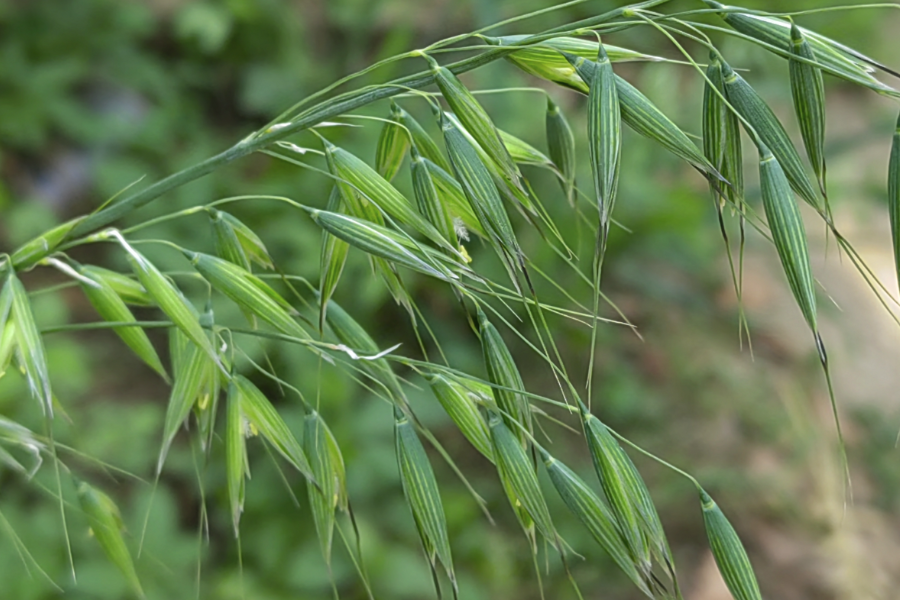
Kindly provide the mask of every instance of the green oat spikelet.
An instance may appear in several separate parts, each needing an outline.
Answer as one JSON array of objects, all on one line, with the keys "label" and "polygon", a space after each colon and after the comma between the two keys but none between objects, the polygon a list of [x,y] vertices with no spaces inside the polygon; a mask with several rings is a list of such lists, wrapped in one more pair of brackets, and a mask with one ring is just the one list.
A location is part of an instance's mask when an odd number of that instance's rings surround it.
[{"label": "green oat spikelet", "polygon": [[90,526],[91,532],[102,548],[107,557],[123,575],[136,595],[141,598],[145,596],[131,556],[122,534],[124,527],[118,507],[108,495],[84,481],[79,480],[73,476],[79,503]]},{"label": "green oat spikelet", "polygon": [[401,117],[399,106],[392,101],[389,119],[383,123],[377,143],[375,161],[375,169],[386,181],[391,181],[399,170],[410,144],[410,137],[400,124]]},{"label": "green oat spikelet", "polygon": [[[820,69],[812,65],[796,60],[789,60],[791,90],[794,106],[807,155],[816,175],[819,188],[825,201],[826,212],[831,220],[831,215],[826,188],[825,139],[825,101],[823,76]],[[815,60],[810,44],[796,25],[791,24],[791,50],[796,56],[810,60]]]},{"label": "green oat spikelet", "polygon": [[735,530],[716,503],[704,490],[699,490],[703,518],[711,550],[723,579],[735,600],[762,600],[758,584],[747,554]]},{"label": "green oat spikelet", "polygon": [[[77,271],[85,279],[80,282],[82,290],[101,318],[109,322],[133,323],[137,320],[124,301],[105,279],[95,275],[91,272],[79,267]],[[131,326],[113,327],[114,331],[131,350],[147,365],[168,382],[169,377],[145,331],[141,327]],[[93,282],[92,286],[87,281]]]},{"label": "green oat spikelet", "polygon": [[457,584],[454,571],[445,515],[438,485],[425,450],[409,417],[396,407],[394,411],[395,425],[394,429],[396,453],[404,495],[412,513],[421,542],[431,568],[436,589],[440,595],[438,579],[434,573],[438,562],[440,562],[452,584],[456,597]]},{"label": "green oat spikelet", "polygon": [[575,178],[576,170],[575,139],[571,127],[557,104],[548,95],[545,123],[547,143],[550,158],[560,174],[560,181],[569,204],[574,206],[576,182]]}]

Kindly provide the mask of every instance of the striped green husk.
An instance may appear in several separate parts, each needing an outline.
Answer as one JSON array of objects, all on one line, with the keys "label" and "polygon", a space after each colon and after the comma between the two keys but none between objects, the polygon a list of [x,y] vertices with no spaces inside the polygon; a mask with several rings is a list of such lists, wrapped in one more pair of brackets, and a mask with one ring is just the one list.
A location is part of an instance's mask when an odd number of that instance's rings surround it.
[{"label": "striped green husk", "polygon": [[765,145],[777,159],[795,192],[815,209],[821,210],[815,190],[807,174],[797,151],[781,123],[770,108],[751,86],[726,63],[722,61],[723,75],[727,99],[737,111],[752,127],[752,131],[747,131],[756,143]]},{"label": "striped green husk", "polygon": [[230,299],[243,309],[261,318],[283,334],[302,339],[309,339],[310,335],[291,315],[293,310],[288,302],[262,280],[249,272],[230,262],[210,255],[184,251],[194,267],[209,283],[212,287]]},{"label": "striped green husk", "polygon": [[375,165],[375,170],[388,181],[392,180],[401,167],[403,159],[410,144],[410,137],[399,124],[400,116],[399,107],[393,102],[389,119],[383,123],[376,148]]},{"label": "striped green husk", "polygon": [[316,482],[304,450],[282,418],[262,392],[251,382],[241,375],[233,374],[231,384],[236,387],[240,400],[241,413],[247,420],[250,426],[255,427],[259,434],[283,456],[294,468],[311,482]]},{"label": "striped green husk", "polygon": [[503,130],[498,130],[501,138],[509,153],[514,162],[518,164],[537,166],[544,167],[552,166],[551,160],[545,155],[537,149],[523,140]]},{"label": "striped green husk", "polygon": [[599,53],[596,62],[579,57],[566,56],[589,86],[588,101],[588,138],[593,179],[600,219],[600,232],[602,249],[605,245],[617,189],[621,148],[621,112],[615,75],[608,57],[603,49],[603,44],[598,44]]},{"label": "striped green husk", "polygon": [[[524,450],[517,437],[507,426],[499,414],[492,412],[489,416],[489,426],[498,473],[513,509],[518,512],[522,508],[534,523],[540,533],[562,553],[559,540],[539,484],[533,463]],[[522,522],[523,526],[527,526],[527,522]]]},{"label": "striped green husk", "polygon": [[489,170],[481,160],[476,149],[452,120],[442,113],[441,118],[441,125],[453,169],[472,210],[507,269],[512,280],[516,282],[517,262],[520,258],[520,250],[510,220]]},{"label": "striped green husk", "polygon": [[[338,304],[332,300],[327,315],[327,323],[340,342],[360,355],[367,356],[377,355],[381,350],[369,333]],[[403,389],[397,376],[385,357],[374,360],[365,360],[359,361],[359,365],[387,387],[395,402],[402,402],[404,398]]]},{"label": "striped green husk", "polygon": [[249,473],[246,446],[246,429],[245,420],[241,406],[242,395],[233,379],[228,388],[225,436],[225,461],[227,492],[235,537],[239,537],[239,529],[240,519],[244,504],[245,486],[245,478]]},{"label": "striped green husk", "polygon": [[674,154],[681,158],[706,175],[719,179],[719,174],[688,136],[642,93],[622,78],[617,76],[616,83],[623,121],[638,133],[660,144]]},{"label": "striped green husk", "polygon": [[411,143],[415,145],[423,157],[437,165],[445,171],[449,171],[451,166],[447,158],[434,140],[425,130],[422,125],[407,112],[396,104],[392,106],[397,106],[397,113],[399,122],[405,127],[411,137]]},{"label": "striped green husk", "polygon": [[133,560],[125,542],[122,532],[124,528],[119,509],[109,496],[85,482],[73,477],[80,506],[84,515],[87,519],[94,537],[100,545],[107,557],[119,570],[128,582],[134,593],[142,599],[144,595],[140,581],[135,569]]},{"label": "striped green husk", "polygon": [[499,132],[485,110],[472,94],[452,72],[446,68],[440,66],[431,59],[431,68],[435,81],[448,105],[467,131],[475,139],[478,144],[514,184],[518,185],[520,174],[500,136]]},{"label": "striped green husk", "polygon": [[763,145],[760,149],[760,184],[765,211],[772,237],[790,287],[805,319],[813,332],[817,332],[816,302],[813,278],[810,265],[805,227],[797,204],[793,196],[785,174],[777,158]]},{"label": "striped green husk", "polygon": [[212,212],[214,220],[220,220],[223,224],[227,224],[234,233],[244,253],[250,261],[266,269],[274,269],[274,265],[266,247],[257,234],[244,223],[229,213],[215,210]]},{"label": "striped green husk", "polygon": [[900,282],[900,116],[897,123],[893,136],[889,161],[888,184],[888,203],[893,242],[894,255],[898,276]]},{"label": "striped green husk", "polygon": [[488,428],[479,410],[478,404],[472,397],[473,393],[465,385],[453,378],[439,374],[425,376],[435,396],[459,430],[477,450],[489,460],[494,461],[493,452]]},{"label": "striped green husk", "polygon": [[[16,348],[15,339],[15,324],[0,313],[0,379],[4,376],[8,367],[12,360]],[[0,302],[2,302],[2,296],[0,296]]]},{"label": "striped green husk", "polygon": [[[349,249],[349,245],[343,240],[323,231],[322,238],[322,248],[320,258],[320,274],[319,295],[320,301],[319,330],[323,330],[328,303],[338,285],[346,260]],[[340,212],[341,198],[339,190],[336,186],[332,188],[326,208],[329,212]]]},{"label": "striped green husk", "polygon": [[[825,140],[825,101],[823,75],[819,68],[796,60],[789,60],[791,88],[794,106],[807,154],[817,178],[819,187],[828,207],[828,201],[826,189]],[[791,29],[792,53],[799,57],[814,60],[813,51],[799,28],[793,23]]]},{"label": "striped green husk", "polygon": [[728,184],[715,184],[710,180],[711,186],[717,196],[729,198],[734,207],[740,206],[743,198],[743,162],[739,123],[737,117],[725,104],[715,90],[724,96],[725,92],[724,79],[718,53],[712,51],[710,55],[710,61],[706,73],[708,81],[704,84],[702,134],[704,154],[712,166],[727,180]]},{"label": "striped green husk", "polygon": [[448,209],[452,217],[459,219],[467,230],[483,237],[487,236],[472,208],[459,182],[449,173],[425,156],[423,162],[432,178],[440,200]]},{"label": "striped green husk", "polygon": [[703,518],[711,550],[723,578],[735,600],[761,600],[761,595],[757,581],[745,549],[733,527],[716,503],[705,491],[700,489],[700,498]]},{"label": "striped green husk", "polygon": [[210,210],[209,215],[213,227],[214,235],[214,244],[215,254],[221,258],[230,262],[248,271],[251,270],[250,261],[239,240],[236,232],[229,222],[224,219],[220,211]]},{"label": "striped green husk", "polygon": [[409,241],[390,230],[373,223],[338,213],[318,210],[311,210],[310,217],[324,230],[369,254],[448,282],[459,278],[448,269],[430,259],[426,255],[408,247]]},{"label": "striped green husk", "polygon": [[565,117],[556,103],[548,96],[545,123],[547,143],[550,158],[560,173],[560,180],[567,199],[570,204],[574,203],[576,169],[575,142],[574,134]]},{"label": "striped green husk", "polygon": [[22,245],[9,257],[14,269],[26,265],[32,265],[41,258],[50,254],[83,219],[85,217],[79,217],[55,227]]},{"label": "striped green husk", "polygon": [[[219,391],[219,373],[216,366],[203,351],[190,341],[177,329],[173,329],[171,341],[174,383],[171,390],[164,423],[163,439],[157,463],[157,473],[161,472],[170,446],[179,429],[188,417],[192,408],[196,405],[200,411],[212,410],[217,402]],[[207,437],[201,433],[201,442],[205,450],[208,443]]]},{"label": "striped green husk", "polygon": [[[134,315],[114,289],[103,278],[94,276],[89,272],[79,268],[78,273],[87,280],[92,281],[95,285],[90,285],[85,281],[80,281],[82,290],[101,318],[109,322],[136,323]],[[169,380],[168,375],[146,333],[142,328],[133,326],[115,327],[114,331],[133,352],[165,380]]]},{"label": "striped green husk", "polygon": [[410,419],[395,407],[395,447],[404,494],[413,515],[422,544],[432,569],[436,569],[436,562],[440,561],[455,589],[456,583],[445,515],[437,482],[426,453]]},{"label": "striped green husk", "polygon": [[521,178],[517,181],[513,181],[504,170],[499,167],[481,147],[475,139],[465,128],[455,115],[451,113],[444,113],[446,117],[467,140],[490,175],[499,193],[507,199],[514,206],[519,205],[532,215],[538,215],[532,197],[529,193],[530,188],[526,179]]},{"label": "striped green husk", "polygon": [[[884,94],[900,98],[900,93],[881,82],[871,75],[874,70],[871,65],[878,65],[878,69],[887,70],[883,65],[831,39],[806,29],[800,28],[802,34],[809,42],[815,59],[826,71],[833,75]],[[724,21],[737,31],[757,41],[768,44],[782,50],[786,59],[791,51],[791,23],[781,19],[743,13],[738,10],[720,13]],[[717,9],[735,9],[711,0],[702,0],[708,5]]]},{"label": "striped green husk", "polygon": [[336,440],[324,421],[315,410],[310,410],[304,421],[303,449],[309,459],[313,474],[319,486],[307,485],[308,495],[317,534],[326,563],[330,566],[336,508],[347,512],[349,500],[347,496],[345,467],[342,455]]},{"label": "striped green husk", "polygon": [[568,508],[580,521],[596,541],[644,594],[652,598],[653,596],[646,583],[638,572],[620,535],[615,516],[606,505],[583,480],[564,464],[542,450],[541,455],[552,483]]},{"label": "striped green husk", "polygon": [[447,206],[440,201],[435,183],[429,170],[425,163],[425,158],[420,154],[416,145],[412,144],[410,150],[410,168],[413,186],[414,196],[418,210],[453,246],[458,246],[459,242],[453,224],[453,220]]},{"label": "striped green husk", "polygon": [[644,534],[646,528],[645,522],[653,517],[644,514],[640,499],[643,494],[639,489],[644,486],[629,459],[605,425],[582,407],[582,424],[592,459],[606,499],[616,518],[620,534],[630,554],[634,564],[642,575],[646,575],[650,569],[650,549]]},{"label": "striped green husk", "polygon": [[83,265],[81,268],[81,273],[93,279],[101,280],[108,285],[128,304],[139,306],[152,306],[154,302],[142,284],[134,278],[127,275],[96,266],[92,265]]},{"label": "striped green husk", "polygon": [[137,278],[164,313],[186,334],[189,339],[205,351],[214,361],[219,362],[219,357],[199,321],[199,315],[196,309],[183,295],[180,290],[149,261],[143,255],[126,243],[124,239],[119,239],[126,252],[127,258]]},{"label": "striped green husk", "polygon": [[[539,43],[523,47],[504,57],[527,73],[577,90],[584,93],[588,93],[588,87],[580,78],[571,64],[561,56],[561,52],[592,60],[598,56],[598,42],[565,36],[543,41]],[[660,61],[664,59],[620,47],[604,44],[607,54],[612,62],[641,61]],[[513,44],[529,36],[523,35],[512,35],[484,39],[489,43],[503,46]]]},{"label": "striped green husk", "polygon": [[525,390],[524,382],[509,350],[498,331],[488,319],[484,312],[479,307],[478,318],[483,356],[489,382],[508,389],[492,388],[494,398],[498,407],[503,411],[503,418],[523,447],[527,446],[528,439],[526,433],[530,434],[533,430],[532,416],[530,405],[525,396],[510,390]]},{"label": "striped green husk", "polygon": [[384,178],[355,155],[326,142],[326,153],[331,155],[330,163],[334,165],[334,175],[342,179],[361,195],[363,201],[370,201],[401,224],[409,226],[436,244],[455,250],[428,221],[415,211],[408,199],[404,196]]},{"label": "striped green husk", "polygon": [[[14,324],[16,345],[21,363],[32,397],[39,402],[45,415],[49,417],[53,417],[53,395],[51,389],[47,360],[42,337],[37,327],[26,290],[12,268],[9,270],[0,301],[0,313],[7,313]],[[8,298],[1,298],[8,293]]]},{"label": "striped green husk", "polygon": [[[640,91],[618,75],[614,76],[622,121],[636,132],[661,145],[672,153],[686,161],[705,175],[719,179],[723,178],[719,173],[685,133]],[[598,66],[590,61],[583,61],[577,69],[579,75],[585,82],[592,83]]]}]

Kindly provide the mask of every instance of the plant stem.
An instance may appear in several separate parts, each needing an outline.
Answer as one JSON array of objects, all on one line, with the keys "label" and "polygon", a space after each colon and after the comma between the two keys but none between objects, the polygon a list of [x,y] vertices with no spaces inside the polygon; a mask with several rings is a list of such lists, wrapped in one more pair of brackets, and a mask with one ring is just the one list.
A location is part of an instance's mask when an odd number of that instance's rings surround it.
[{"label": "plant stem", "polygon": [[[167,192],[199,178],[221,167],[288,136],[310,128],[322,122],[374,102],[414,89],[426,87],[433,82],[433,75],[428,71],[397,79],[384,85],[371,86],[345,93],[324,101],[298,115],[283,127],[274,127],[252,134],[226,150],[203,161],[158,181],[150,186],[88,216],[69,233],[68,239],[88,233],[112,223],[127,214],[150,203]],[[470,71],[502,58],[519,47],[540,42],[570,32],[600,24],[622,16],[626,11],[653,7],[664,3],[669,0],[649,0],[630,6],[622,7],[575,23],[554,28],[540,34],[528,37],[512,45],[494,48],[447,66],[455,75]],[[32,264],[44,257],[39,256],[32,260]]]}]

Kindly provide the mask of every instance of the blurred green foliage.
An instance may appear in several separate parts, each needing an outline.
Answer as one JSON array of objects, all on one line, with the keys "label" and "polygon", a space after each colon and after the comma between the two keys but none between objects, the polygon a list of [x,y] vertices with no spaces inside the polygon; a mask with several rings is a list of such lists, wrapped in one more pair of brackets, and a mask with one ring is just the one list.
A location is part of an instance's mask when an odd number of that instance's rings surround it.
[{"label": "blurred green foliage", "polygon": [[[139,3],[110,0],[10,0],[0,3],[0,244],[7,250],[67,217],[87,211],[139,180],[147,183],[217,152],[301,98],[375,60],[547,4],[542,0],[472,0],[454,3],[405,0],[147,0]],[[704,182],[636,135],[627,136],[617,217],[632,233],[616,230],[610,247],[608,289],[647,336],[645,343],[623,328],[605,327],[600,334],[600,411],[609,424],[726,490],[740,514],[740,494],[753,485],[724,469],[747,445],[783,439],[787,425],[752,408],[773,396],[771,383],[757,380],[762,368],[734,370],[736,308],[710,300],[731,284],[720,273],[721,242]],[[206,466],[179,436],[158,485],[152,481],[168,390],[104,332],[48,336],[51,372],[65,415],[56,421],[55,437],[84,455],[59,448],[64,460],[120,502],[132,550],[144,541],[138,569],[150,598],[326,598],[332,591],[299,479],[285,473],[296,504],[278,469],[259,443],[251,443],[253,477],[248,488],[240,552],[229,529],[221,455]],[[345,450],[351,497],[362,538],[367,570],[380,598],[430,598],[432,586],[401,491],[393,451],[391,410],[337,372],[296,348],[279,348],[272,355],[276,371],[313,398],[319,381],[323,414]],[[435,457],[464,598],[539,598],[531,558],[491,469],[454,431],[427,390],[410,388],[410,398],[422,420],[434,429],[486,500],[499,524],[490,528],[449,468]],[[126,584],[90,538],[66,474],[61,476],[78,586],[69,574],[53,466],[47,463],[30,484],[10,470],[0,470],[0,509],[35,560],[74,599],[126,598]],[[330,186],[326,179],[256,155],[178,190],[135,216],[140,219],[242,193],[282,194],[323,206]],[[234,212],[261,235],[284,270],[317,279],[319,235],[309,221],[274,204],[238,205]],[[383,343],[417,347],[402,309],[396,307],[361,257],[354,256],[335,297]],[[655,65],[622,71],[690,131],[698,131],[699,83],[686,69]],[[689,486],[641,460],[678,554],[690,558],[702,534]],[[454,367],[480,373],[480,350],[447,297],[416,279],[416,295]],[[586,597],[631,598],[635,592],[572,518],[558,522],[562,536],[587,559],[572,566]],[[0,533],[0,597],[33,600],[59,596],[27,559],[27,572],[8,531]],[[543,99],[529,93],[484,99],[501,127],[543,148]],[[882,38],[871,34],[879,13],[862,11],[810,17],[809,24],[877,56]],[[91,308],[76,290],[38,297],[35,311],[42,327],[94,319]],[[786,71],[784,65],[746,45],[724,42],[734,62],[761,72],[752,81],[783,104],[788,96],[783,82],[769,74]],[[0,413],[42,432],[45,428],[19,377],[0,379]],[[159,226],[154,234],[202,248],[210,242],[201,216]],[[329,130],[331,139],[370,161],[374,155],[377,127]],[[496,64],[465,78],[474,87],[535,84],[507,64]],[[553,380],[543,363],[509,340],[531,387],[552,395]],[[346,552],[339,548],[332,573],[343,598],[365,597]],[[565,322],[555,322],[566,358],[580,358],[590,334]],[[579,149],[585,157],[583,100],[567,92],[553,91],[579,135]],[[642,30],[615,38],[615,42],[648,52],[672,54],[665,41]],[[724,420],[735,436],[708,457],[711,442],[698,440],[689,432]],[[880,503],[896,509],[900,485],[888,462],[871,460],[886,485]],[[522,241],[535,262],[553,273],[555,257],[530,230]],[[552,559],[544,583],[547,597],[569,597],[561,566]],[[78,259],[123,267],[120,254],[88,247]],[[288,398],[277,405],[294,432],[301,430],[302,409]],[[543,173],[528,173],[542,198],[560,197],[556,183]],[[576,435],[562,444],[584,475],[591,470]],[[595,3],[555,12],[553,22],[571,21],[593,14]],[[594,242],[568,218],[566,236],[587,249]],[[209,514],[209,542],[201,529],[200,470]],[[184,269],[184,260],[165,251],[157,255],[163,265]],[[42,272],[27,277],[30,289],[56,281]],[[797,369],[796,379],[816,381],[814,369]],[[880,440],[894,435],[869,415]],[[762,341],[758,361],[778,362]],[[409,100],[408,108],[428,121],[424,105]],[[570,290],[580,285],[569,272],[558,282]],[[567,210],[562,201],[548,203],[557,218]],[[549,287],[541,292],[553,303],[564,301]],[[384,79],[406,67],[392,66],[379,72]],[[511,34],[549,25],[528,22]],[[772,8],[772,2],[744,2],[744,6]],[[578,180],[591,181],[586,160]],[[493,260],[476,247],[475,260]],[[387,116],[386,104],[371,114]],[[811,0],[790,7],[819,6]]]}]

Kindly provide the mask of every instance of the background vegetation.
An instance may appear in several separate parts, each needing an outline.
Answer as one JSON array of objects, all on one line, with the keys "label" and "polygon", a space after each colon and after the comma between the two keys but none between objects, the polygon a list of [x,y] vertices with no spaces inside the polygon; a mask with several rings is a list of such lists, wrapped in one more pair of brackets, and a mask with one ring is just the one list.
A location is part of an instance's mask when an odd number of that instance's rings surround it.
[{"label": "background vegetation", "polygon": [[[754,358],[737,343],[737,311],[706,184],[673,158],[633,134],[627,140],[616,216],[632,232],[613,236],[604,274],[606,290],[642,331],[642,341],[624,328],[602,328],[598,366],[603,419],[642,445],[684,466],[707,483],[744,537],[767,598],[887,598],[900,580],[898,521],[900,474],[896,467],[898,328],[887,328],[851,273],[821,239],[812,240],[820,278],[842,308],[826,307],[826,335],[831,335],[857,493],[855,505],[842,512],[839,467],[827,458],[832,428],[815,355],[766,242],[751,236],[745,290],[754,343]],[[264,0],[118,2],[114,0],[0,1],[0,248],[9,249],[72,215],[84,212],[143,176],[149,182],[222,149],[304,96],[381,58],[544,5],[546,1]],[[230,529],[221,464],[212,463],[210,544],[198,539],[199,498],[191,448],[179,437],[155,495],[152,482],[168,389],[106,332],[47,337],[54,386],[66,409],[57,438],[138,477],[75,461],[118,500],[133,544],[153,503],[139,572],[151,598],[224,598],[326,598],[332,592],[303,493],[295,506],[272,462],[256,454],[243,520],[242,565]],[[401,490],[394,456],[392,422],[383,404],[341,376],[323,382],[323,412],[345,451],[350,489],[371,579],[379,598],[429,598],[433,588]],[[531,557],[492,470],[459,436],[426,390],[409,390],[411,403],[466,469],[498,521],[491,528],[445,465],[436,460],[463,598],[538,598]],[[830,183],[837,212],[865,254],[869,245],[889,249],[883,186],[895,111],[891,103],[828,79]],[[52,496],[0,464],[0,510],[42,567],[75,598],[125,598],[126,584],[87,534],[87,522],[74,510],[69,520],[79,586],[71,589],[58,508]],[[326,179],[256,155],[178,190],[139,214],[139,219],[241,193],[282,194],[322,206],[331,184]],[[644,460],[641,468],[660,508],[689,597],[701,600],[727,598],[708,554],[693,488]],[[317,279],[320,235],[310,221],[271,205],[241,206],[235,212],[261,235],[284,270]],[[352,258],[336,297],[384,345],[416,346],[404,314],[358,256]],[[690,132],[699,132],[700,81],[686,68],[628,66],[621,71]],[[811,17],[804,24],[889,61],[896,55],[897,14],[860,11]],[[588,559],[573,566],[586,598],[633,598],[639,594],[573,520],[562,520],[560,534]],[[461,326],[446,296],[419,279],[414,293],[453,364],[476,373],[481,369],[478,340]],[[790,112],[786,65],[746,44],[726,39],[722,47],[732,63],[752,70],[748,78],[784,115]],[[543,100],[532,93],[484,100],[499,126],[543,149]],[[57,597],[43,578],[24,569],[10,537],[0,537],[0,596],[24,600]],[[37,298],[36,313],[42,327],[94,319],[93,310],[78,290]],[[20,377],[0,378],[0,414],[43,430]],[[274,363],[284,379],[313,394],[317,363],[306,353],[279,347]],[[466,76],[471,87],[536,84],[503,61]],[[332,140],[371,161],[379,127],[329,132]],[[530,390],[553,393],[553,379],[525,348],[512,346]],[[573,121],[581,155],[586,158],[584,99],[555,88],[551,94]],[[333,573],[344,598],[364,597],[346,553],[337,550]],[[635,29],[611,41],[646,52],[673,55],[663,39]],[[194,243],[207,232],[188,219],[161,226],[157,236]],[[558,332],[566,356],[581,356],[589,334],[574,328]],[[548,598],[570,595],[561,571],[543,578]],[[91,247],[82,259],[122,267],[121,257]],[[553,255],[525,236],[533,258],[552,272]],[[540,196],[558,195],[555,181],[536,173],[533,180]],[[303,420],[300,407],[286,400],[278,408],[293,426]],[[553,15],[560,23],[591,15],[590,4]],[[887,254],[867,254],[893,285]],[[38,271],[25,280],[30,287],[57,281]],[[42,468],[35,481],[53,490],[52,470]],[[556,444],[579,444],[559,429]],[[587,160],[578,179],[590,181]]]}]

